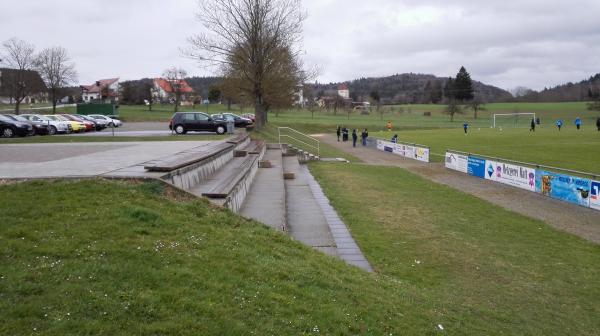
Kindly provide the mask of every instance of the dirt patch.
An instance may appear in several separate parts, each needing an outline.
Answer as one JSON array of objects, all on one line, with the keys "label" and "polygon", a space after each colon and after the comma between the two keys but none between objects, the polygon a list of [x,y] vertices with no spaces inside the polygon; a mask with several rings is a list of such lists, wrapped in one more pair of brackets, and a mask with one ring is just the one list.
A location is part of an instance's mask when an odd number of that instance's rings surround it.
[{"label": "dirt patch", "polygon": [[600,244],[600,212],[546,197],[542,195],[501,184],[483,180],[461,173],[446,169],[442,163],[424,163],[361,146],[353,148],[351,143],[337,142],[335,136],[329,135],[314,135],[324,142],[338,149],[351,154],[361,159],[367,164],[394,166],[401,167],[437,183],[443,184],[470,194],[494,204],[529,217],[541,220],[556,228],[578,236],[595,243]]}]

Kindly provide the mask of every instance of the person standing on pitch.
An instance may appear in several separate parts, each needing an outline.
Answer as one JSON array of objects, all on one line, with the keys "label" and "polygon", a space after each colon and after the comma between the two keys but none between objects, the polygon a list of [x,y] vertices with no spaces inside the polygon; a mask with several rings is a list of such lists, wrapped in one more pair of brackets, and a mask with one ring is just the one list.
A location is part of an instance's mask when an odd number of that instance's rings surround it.
[{"label": "person standing on pitch", "polygon": [[357,137],[358,139],[357,131],[358,130],[354,129],[352,131],[352,137],[353,147],[356,147]]},{"label": "person standing on pitch", "polygon": [[391,142],[393,143],[397,143],[398,135],[396,134],[391,138]]},{"label": "person standing on pitch", "polygon": [[580,118],[578,116],[575,121],[575,123],[577,130],[580,130],[582,122]]},{"label": "person standing on pitch", "polygon": [[362,133],[361,135],[362,141],[362,145],[365,146],[367,145],[368,132],[366,128],[365,128]]},{"label": "person standing on pitch", "polygon": [[344,126],[342,129],[342,141],[344,142],[348,141],[348,132],[349,132],[347,128]]},{"label": "person standing on pitch", "polygon": [[563,124],[563,121],[560,119],[556,121],[556,125],[559,131],[560,131]]},{"label": "person standing on pitch", "polygon": [[388,121],[386,125],[387,131],[392,131],[392,122],[390,121]]},{"label": "person standing on pitch", "polygon": [[338,124],[336,131],[337,136],[337,140],[339,143],[340,139],[341,131],[341,128]]},{"label": "person standing on pitch", "polygon": [[466,135],[468,130],[469,124],[465,122],[463,125],[463,127],[465,135]]},{"label": "person standing on pitch", "polygon": [[596,123],[597,129],[600,133],[600,117],[598,117]]},{"label": "person standing on pitch", "polygon": [[531,131],[535,132],[536,123],[534,119],[531,120],[530,129],[530,133]]}]

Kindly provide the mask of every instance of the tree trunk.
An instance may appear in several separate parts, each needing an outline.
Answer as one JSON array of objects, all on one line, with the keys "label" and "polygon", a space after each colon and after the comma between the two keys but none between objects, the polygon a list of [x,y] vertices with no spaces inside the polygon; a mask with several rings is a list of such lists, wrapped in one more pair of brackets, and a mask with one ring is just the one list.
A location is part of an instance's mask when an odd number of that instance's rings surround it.
[{"label": "tree trunk", "polygon": [[476,108],[474,108],[474,119],[477,119],[477,115],[478,109]]},{"label": "tree trunk", "polygon": [[257,130],[263,129],[266,125],[266,113],[263,104],[262,100],[262,96],[260,94],[256,94],[255,99],[255,126]]},{"label": "tree trunk", "polygon": [[15,114],[19,115],[20,113],[20,108],[21,100],[17,99],[15,101]]},{"label": "tree trunk", "polygon": [[52,114],[56,114],[56,106],[57,104],[55,88],[51,90],[52,108]]}]

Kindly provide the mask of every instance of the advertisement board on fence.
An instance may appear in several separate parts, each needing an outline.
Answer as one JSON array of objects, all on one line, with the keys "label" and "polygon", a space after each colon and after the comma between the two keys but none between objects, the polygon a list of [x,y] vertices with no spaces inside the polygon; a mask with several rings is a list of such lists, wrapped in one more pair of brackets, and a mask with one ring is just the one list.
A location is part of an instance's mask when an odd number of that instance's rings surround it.
[{"label": "advertisement board on fence", "polygon": [[590,191],[591,181],[588,179],[578,177],[555,173],[543,170],[536,170],[536,191],[550,197],[587,207],[590,207]]},{"label": "advertisement board on fence", "polygon": [[481,178],[485,178],[486,165],[486,161],[487,160],[472,156],[468,156],[468,162],[467,171],[469,175],[476,176]]},{"label": "advertisement board on fence", "polygon": [[535,192],[536,188],[535,182],[536,170],[532,168],[520,166],[504,163],[486,160],[486,168],[485,179],[490,180],[509,185]]},{"label": "advertisement board on fence", "polygon": [[591,181],[591,190],[590,203],[590,207],[596,210],[600,210],[600,182],[598,181]]},{"label": "advertisement board on fence", "polygon": [[429,162],[429,148],[419,147],[398,143],[398,144],[382,140],[377,140],[377,148],[382,151],[389,152],[405,157],[425,162]]},{"label": "advertisement board on fence", "polygon": [[468,172],[468,156],[460,154],[450,152],[446,152],[445,161],[445,167],[451,169],[461,172],[466,173]]}]

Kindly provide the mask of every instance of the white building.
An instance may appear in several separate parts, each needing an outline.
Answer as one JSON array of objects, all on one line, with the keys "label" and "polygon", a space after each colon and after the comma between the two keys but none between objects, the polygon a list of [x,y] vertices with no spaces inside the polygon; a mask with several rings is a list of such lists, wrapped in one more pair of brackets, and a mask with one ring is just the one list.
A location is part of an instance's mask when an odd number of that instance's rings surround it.
[{"label": "white building", "polygon": [[346,84],[340,84],[338,87],[338,95],[345,99],[349,99],[350,97],[350,93],[348,88]]},{"label": "white building", "polygon": [[114,101],[118,101],[119,83],[119,78],[114,78],[110,79],[104,79],[96,81],[94,84],[81,86],[82,90],[82,98],[84,102],[104,101],[107,100]]}]

